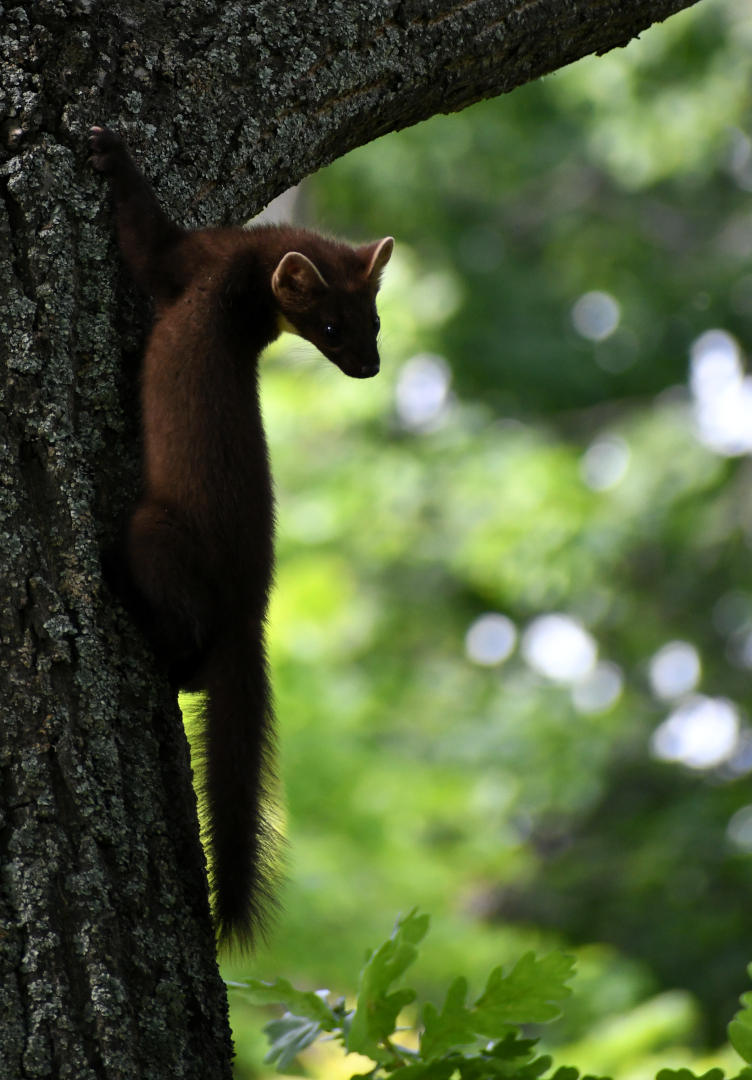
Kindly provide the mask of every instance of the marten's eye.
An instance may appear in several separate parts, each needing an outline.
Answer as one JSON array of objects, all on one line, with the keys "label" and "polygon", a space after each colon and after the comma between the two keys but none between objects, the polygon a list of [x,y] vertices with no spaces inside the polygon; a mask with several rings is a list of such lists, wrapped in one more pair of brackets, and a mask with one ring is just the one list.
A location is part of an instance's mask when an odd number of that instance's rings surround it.
[{"label": "marten's eye", "polygon": [[340,336],[341,332],[340,327],[334,324],[327,324],[325,327],[325,333],[327,338],[331,341],[336,341]]},{"label": "marten's eye", "polygon": [[374,318],[373,329],[374,327],[374,333],[377,334],[379,333],[381,323],[380,318],[377,314]]}]

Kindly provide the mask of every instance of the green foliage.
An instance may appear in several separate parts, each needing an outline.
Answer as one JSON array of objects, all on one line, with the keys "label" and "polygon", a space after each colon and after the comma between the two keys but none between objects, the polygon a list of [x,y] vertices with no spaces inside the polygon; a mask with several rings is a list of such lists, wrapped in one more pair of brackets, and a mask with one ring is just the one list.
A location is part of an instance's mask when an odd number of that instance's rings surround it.
[{"label": "green foliage", "polygon": [[243,983],[228,982],[229,986],[245,989],[247,1000],[256,1005],[284,1004],[290,1013],[319,1024],[322,1030],[330,1030],[334,1025],[334,1016],[321,993],[297,991],[286,978],[278,978],[273,984],[265,983],[257,979],[250,979]]},{"label": "green foliage", "polygon": [[[723,1080],[724,1074],[723,1070],[719,1068],[715,1068],[710,1070],[698,1077],[689,1069],[683,1068],[678,1070],[666,1069],[660,1069],[656,1075],[656,1080]],[[743,1069],[738,1076],[742,1077],[746,1077],[748,1071]]]},{"label": "green foliage", "polygon": [[428,930],[428,915],[418,916],[414,910],[404,919],[399,919],[391,937],[369,957],[361,974],[357,1007],[347,1030],[346,1043],[348,1051],[355,1051],[371,1057],[385,1065],[394,1059],[388,1044],[389,1037],[394,1031],[398,1016],[416,997],[415,991],[408,989],[387,993],[388,988],[416,961],[418,953],[417,946]]},{"label": "green foliage", "polygon": [[462,977],[457,978],[450,987],[443,1010],[440,1015],[431,1003],[427,1003],[422,1014],[424,1030],[421,1040],[421,1051],[428,1057],[438,1056],[453,1046],[471,1043],[481,1036],[494,1040],[502,1039],[509,1032],[511,1023],[549,1022],[561,1013],[555,1003],[564,1000],[572,992],[564,983],[574,975],[574,959],[554,952],[538,962],[531,951],[522,957],[508,975],[504,977],[501,966],[493,970],[489,977],[485,990],[472,1009],[466,1008],[467,980]]},{"label": "green foliage", "polygon": [[[375,1080],[397,1074],[403,1080],[537,1080],[552,1067],[551,1055],[536,1053],[537,1038],[523,1038],[518,1026],[545,1023],[559,1016],[559,1004],[572,993],[568,983],[575,975],[573,958],[555,951],[539,960],[531,953],[523,955],[505,976],[500,966],[491,972],[483,992],[471,1008],[466,1005],[468,982],[460,976],[451,983],[441,1012],[430,1001],[423,1005],[417,1050],[395,1043],[401,1013],[416,1000],[416,992],[411,988],[392,989],[418,958],[418,946],[428,930],[429,917],[414,912],[398,920],[390,937],[368,957],[360,977],[356,1008],[347,1010],[344,998],[329,1006],[328,991],[306,992],[296,991],[285,978],[270,984],[254,979],[227,984],[256,1005],[282,1004],[287,1010],[282,1018],[269,1021],[264,1028],[270,1047],[265,1059],[283,1073],[293,1065],[298,1054],[323,1035],[339,1041],[345,1053],[357,1052],[375,1063],[369,1072],[353,1076],[350,1080]],[[744,1009],[730,1025],[731,1037],[740,1053],[749,1054],[752,993],[743,995]],[[698,1075],[686,1068],[658,1070],[655,1080],[724,1080],[724,1070],[716,1067]],[[549,1080],[578,1080],[581,1072],[573,1066],[558,1066]],[[743,1068],[735,1080],[752,1080],[752,1068]],[[587,1073],[581,1080],[599,1080]]]},{"label": "green foliage", "polygon": [[[551,1066],[550,1056],[535,1056],[535,1040],[521,1038],[516,1024],[546,1022],[559,1015],[558,1004],[572,993],[566,982],[574,976],[574,959],[555,952],[537,961],[532,953],[524,955],[505,976],[500,967],[491,972],[484,991],[471,1009],[466,1006],[467,982],[462,976],[451,984],[441,1013],[429,1001],[423,1006],[419,1049],[414,1051],[393,1042],[401,1012],[415,1001],[416,992],[411,988],[391,989],[419,957],[417,946],[428,931],[429,917],[414,911],[397,921],[392,935],[368,957],[360,977],[356,1008],[348,1012],[342,999],[330,1008],[326,1001],[327,992],[298,992],[283,978],[270,985],[256,979],[227,983],[232,990],[240,990],[253,1004],[282,1004],[288,1010],[282,1018],[270,1021],[264,1029],[271,1046],[265,1060],[284,1072],[299,1053],[327,1031],[341,1041],[347,1053],[355,1052],[371,1058],[375,1065],[369,1076],[374,1078],[398,1071],[402,1080],[448,1080],[457,1072],[463,1080],[503,1077],[512,1080],[535,1080]],[[555,1080],[577,1080],[579,1070],[562,1068],[555,1075]],[[471,1045],[476,1052],[467,1054],[459,1048]]]},{"label": "green foliage", "polygon": [[[736,1050],[745,1061],[752,1064],[752,992],[746,992],[740,997],[744,1008],[738,1012],[730,1023],[728,1029],[730,1041]],[[752,979],[752,963],[748,967],[748,973]],[[749,1073],[752,1077],[752,1069]]]},{"label": "green foliage", "polygon": [[266,1059],[270,1063],[275,1063],[279,1071],[284,1071],[295,1059],[299,1053],[314,1042],[321,1033],[333,1030],[341,1017],[341,1005],[338,1012],[330,1008],[326,1000],[326,992],[302,992],[293,988],[289,981],[280,977],[272,984],[256,979],[249,979],[243,983],[228,982],[228,987],[243,990],[246,1000],[255,1005],[283,1004],[288,1010],[282,1018],[270,1021],[264,1029],[272,1045]]}]

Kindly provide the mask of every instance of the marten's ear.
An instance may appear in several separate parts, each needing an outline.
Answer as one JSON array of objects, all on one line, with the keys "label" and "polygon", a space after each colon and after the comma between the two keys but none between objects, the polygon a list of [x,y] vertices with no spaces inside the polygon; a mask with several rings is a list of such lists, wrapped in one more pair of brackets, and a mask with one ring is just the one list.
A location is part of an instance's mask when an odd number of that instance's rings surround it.
[{"label": "marten's ear", "polygon": [[391,257],[394,246],[394,240],[391,236],[371,245],[366,249],[366,253],[370,258],[366,271],[366,275],[369,285],[374,293],[378,291],[381,275]]},{"label": "marten's ear", "polygon": [[272,277],[272,289],[277,300],[283,307],[299,311],[304,311],[311,307],[328,287],[324,279],[316,267],[305,255],[293,251],[286,254],[279,263]]}]

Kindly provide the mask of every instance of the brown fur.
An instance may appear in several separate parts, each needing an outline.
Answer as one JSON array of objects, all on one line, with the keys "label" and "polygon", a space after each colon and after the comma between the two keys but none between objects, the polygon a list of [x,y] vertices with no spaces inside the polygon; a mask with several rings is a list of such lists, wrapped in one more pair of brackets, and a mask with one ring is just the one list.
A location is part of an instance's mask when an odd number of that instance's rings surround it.
[{"label": "brown fur", "polygon": [[258,397],[258,359],[283,326],[305,336],[350,377],[368,378],[379,371],[375,299],[380,274],[392,251],[391,239],[357,249],[306,230],[283,226],[187,231],[169,222],[118,134],[95,127],[91,140],[93,166],[111,180],[121,251],[138,284],[155,298],[155,320],[142,365],[142,415],[144,442],[143,492],[125,531],[120,558],[109,561],[109,576],[166,664],[174,686],[207,692],[204,713],[204,792],[209,814],[210,861],[215,912],[220,936],[248,942],[269,904],[269,869],[274,836],[263,814],[271,771],[272,709],[264,646],[264,627],[273,568],[273,493]]}]

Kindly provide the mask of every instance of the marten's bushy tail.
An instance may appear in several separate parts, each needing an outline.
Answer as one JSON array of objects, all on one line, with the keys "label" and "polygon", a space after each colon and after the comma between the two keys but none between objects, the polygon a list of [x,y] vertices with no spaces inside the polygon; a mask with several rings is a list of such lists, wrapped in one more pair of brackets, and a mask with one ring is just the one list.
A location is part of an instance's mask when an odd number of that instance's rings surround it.
[{"label": "marten's bushy tail", "polygon": [[273,808],[273,709],[262,635],[249,630],[224,637],[214,648],[201,674],[206,691],[201,739],[202,775],[201,785],[209,850],[210,886],[220,942],[248,947],[264,933],[265,920],[274,907],[273,885],[277,874],[279,839],[269,816]]}]

